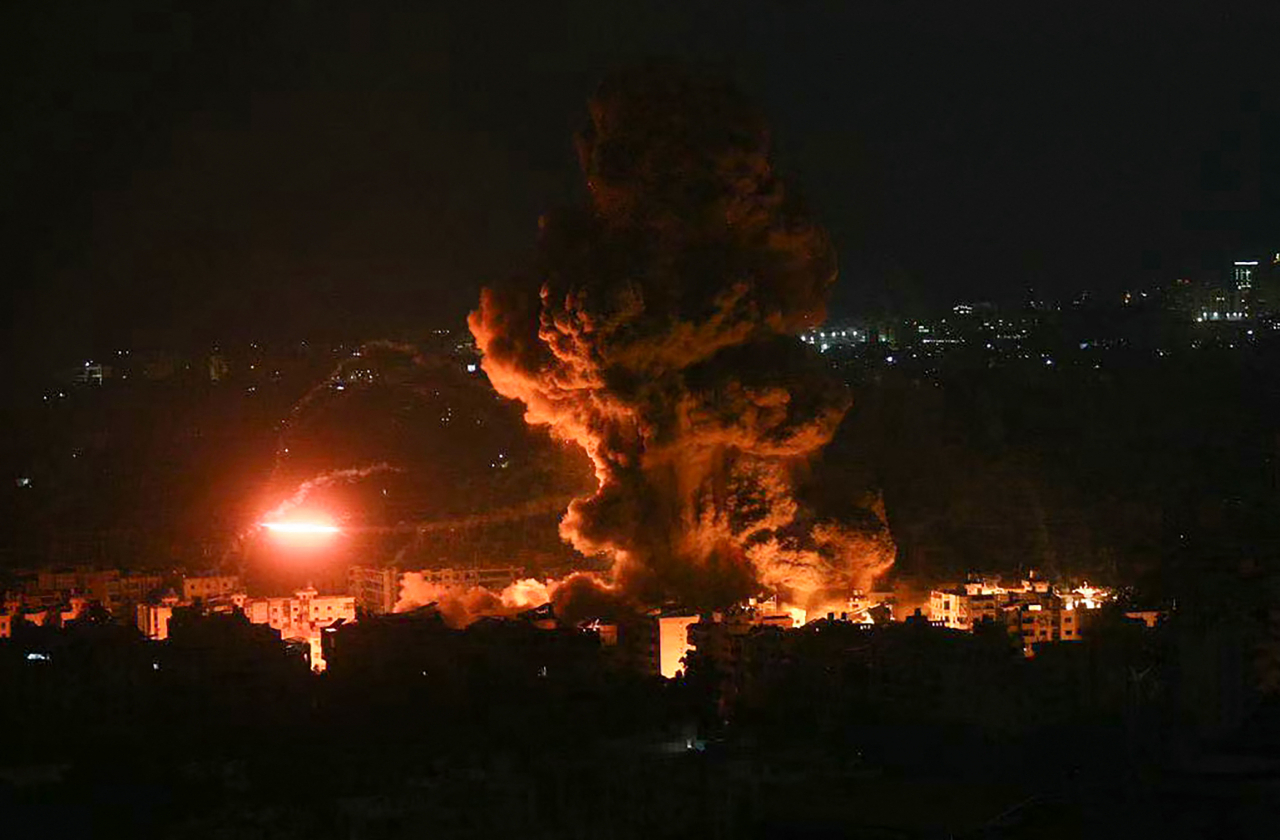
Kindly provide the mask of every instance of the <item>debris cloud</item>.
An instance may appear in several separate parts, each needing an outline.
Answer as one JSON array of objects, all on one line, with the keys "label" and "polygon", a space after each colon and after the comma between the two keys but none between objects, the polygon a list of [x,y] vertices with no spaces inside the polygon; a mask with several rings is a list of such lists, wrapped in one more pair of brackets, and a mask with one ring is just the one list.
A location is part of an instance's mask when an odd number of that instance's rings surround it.
[{"label": "debris cloud", "polygon": [[498,593],[481,586],[461,587],[433,582],[420,572],[409,572],[402,575],[400,594],[393,612],[406,612],[423,606],[434,605],[446,623],[453,628],[463,628],[483,616],[508,616],[543,605],[550,601],[556,585],[529,578],[515,581]]},{"label": "debris cloud", "polygon": [[865,585],[892,562],[893,546],[882,515],[863,516],[856,524],[818,520],[795,499],[796,473],[829,442],[851,404],[850,396],[795,334],[824,320],[827,293],[836,277],[835,253],[825,232],[813,223],[773,170],[767,128],[758,113],[729,86],[651,67],[607,79],[589,104],[589,124],[576,139],[590,204],[543,217],[538,252],[528,275],[500,288],[486,288],[468,323],[484,355],[483,368],[500,394],[524,402],[527,420],[583,447],[593,463],[598,486],[593,494],[573,500],[561,524],[561,535],[583,553],[613,558],[615,586],[639,604],[675,598],[697,608],[728,604],[767,587],[801,603],[829,590]]}]

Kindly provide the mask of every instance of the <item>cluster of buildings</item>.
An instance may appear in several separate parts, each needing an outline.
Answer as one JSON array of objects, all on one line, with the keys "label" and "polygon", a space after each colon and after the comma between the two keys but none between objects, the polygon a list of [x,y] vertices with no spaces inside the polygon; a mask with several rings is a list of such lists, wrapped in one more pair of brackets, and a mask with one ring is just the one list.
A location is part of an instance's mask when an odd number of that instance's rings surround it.
[{"label": "cluster of buildings", "polygon": [[1280,251],[1271,255],[1255,255],[1245,259],[1233,260],[1229,270],[1198,283],[1187,277],[1178,279],[1170,296],[1170,302],[1198,323],[1224,321],[1244,321],[1280,312]]},{"label": "cluster of buildings", "polygon": [[1026,656],[1032,656],[1036,645],[1051,642],[1081,640],[1081,627],[1087,623],[1091,612],[1113,596],[1109,590],[1084,585],[1071,590],[1059,589],[1046,580],[1033,578],[1004,587],[998,577],[978,577],[963,584],[945,585],[930,592],[929,616],[942,627],[970,632],[985,624],[1002,626],[1021,643]]},{"label": "cluster of buildings", "polygon": [[403,569],[395,565],[352,565],[348,571],[348,591],[361,611],[371,615],[380,615],[392,613],[401,594],[401,582],[405,571],[412,571],[421,575],[424,583],[463,590],[479,587],[498,592],[527,575],[524,567],[512,565],[493,566],[483,565],[428,569]]},{"label": "cluster of buildings", "polygon": [[[1037,298],[1033,291],[1017,305],[999,307],[988,301],[959,302],[943,315],[919,319],[886,316],[828,323],[800,334],[801,341],[819,351],[837,356],[835,365],[866,364],[908,365],[926,368],[957,353],[990,366],[1028,363],[1049,370],[1066,363],[1099,366],[1098,350],[1151,346],[1160,357],[1181,344],[1169,343],[1176,333],[1166,329],[1170,324],[1205,325],[1189,339],[1191,349],[1202,347],[1204,328],[1223,327],[1210,335],[1230,337],[1223,344],[1232,348],[1280,329],[1280,252],[1243,254],[1216,267],[1114,296],[1099,296],[1085,290],[1060,303]],[[1129,318],[1137,314],[1161,314],[1165,329],[1153,330],[1153,319]]]},{"label": "cluster of buildings", "polygon": [[[306,648],[313,671],[326,669],[325,634],[356,622],[356,617],[392,616],[401,597],[402,570],[394,566],[353,565],[349,570],[347,594],[322,594],[310,586],[284,596],[250,597],[239,575],[182,575],[177,577],[85,568],[41,571],[26,576],[5,598],[0,620],[0,637],[11,636],[16,621],[41,626],[60,626],[81,616],[91,604],[99,604],[115,617],[135,624],[146,638],[157,641],[169,639],[169,624],[176,612],[199,615],[242,614],[251,624],[269,626],[282,640]],[[672,607],[591,622],[578,629],[596,634],[608,660],[631,673],[674,678],[687,671],[692,656],[713,659],[724,673],[735,674],[745,661],[744,646],[763,628],[785,633],[822,624],[875,626],[893,623],[893,592],[856,593],[840,604],[809,613],[771,599],[753,599],[731,610],[703,613]],[[961,584],[939,586],[930,592],[927,616],[920,611],[906,620],[940,629],[970,633],[984,627],[1002,627],[1030,658],[1045,643],[1079,641],[1095,609],[1112,597],[1110,591],[1085,585],[1070,589],[1033,577],[1006,585],[993,576],[977,576]],[[465,592],[479,586],[497,592],[524,577],[526,570],[517,566],[427,569],[418,572],[426,583]],[[561,626],[548,604],[521,615],[522,620],[539,630]],[[1130,612],[1127,616],[1154,627],[1158,614]]]},{"label": "cluster of buildings", "polygon": [[237,575],[182,577],[182,596],[171,590],[156,599],[136,606],[136,619],[139,630],[150,639],[160,641],[168,638],[170,621],[176,610],[191,610],[207,614],[240,612],[253,624],[268,626],[277,632],[282,640],[304,643],[308,648],[312,670],[321,671],[326,667],[320,642],[322,630],[356,618],[355,598],[349,595],[322,595],[310,586],[288,596],[248,597]]},{"label": "cluster of buildings", "polygon": [[[1056,642],[1079,642],[1085,629],[1099,614],[1098,609],[1115,598],[1115,593],[1107,588],[1091,586],[1086,582],[1075,588],[1060,587],[1033,576],[1005,586],[999,577],[976,575],[964,583],[945,585],[930,592],[929,617],[936,626],[968,632],[991,626],[1003,628],[1021,645],[1025,656],[1034,657],[1038,645]],[[1162,609],[1127,609],[1122,612],[1125,619],[1153,629],[1168,617]]]},{"label": "cluster of buildings", "polygon": [[24,622],[34,626],[57,627],[81,617],[91,604],[97,604],[113,615],[128,615],[136,605],[154,596],[165,585],[165,576],[152,573],[132,573],[118,569],[104,569],[82,566],[65,569],[46,569],[19,575],[14,584],[4,590],[0,618],[0,639],[11,636],[15,624]]},{"label": "cluster of buildings", "polygon": [[321,631],[338,623],[356,619],[355,598],[350,595],[322,595],[309,587],[283,597],[249,597],[239,575],[181,575],[174,577],[156,573],[133,574],[116,569],[80,568],[44,570],[20,576],[13,587],[5,591],[0,621],[0,638],[12,637],[16,627],[24,623],[39,627],[59,627],[81,618],[93,604],[102,608],[115,620],[134,624],[145,637],[158,642],[169,638],[169,623],[177,610],[209,615],[241,612],[251,623],[268,626],[284,640],[304,643],[309,647],[312,670],[325,668],[320,642]]},{"label": "cluster of buildings", "polygon": [[[177,611],[207,615],[241,613],[253,624],[269,626],[283,641],[304,644],[313,670],[320,671],[326,667],[321,641],[323,630],[356,620],[357,611],[374,616],[393,613],[400,596],[404,571],[394,566],[356,566],[348,570],[348,591],[343,594],[322,594],[310,586],[284,596],[250,597],[239,574],[168,575],[157,573],[132,573],[115,569],[98,569],[86,566],[35,571],[17,576],[14,586],[3,593],[3,606],[0,610],[0,638],[9,638],[19,624],[56,628],[82,617],[92,605],[99,605],[117,621],[134,624],[147,639],[160,642],[169,638],[169,623]],[[419,572],[426,583],[465,591],[480,586],[497,592],[526,575],[523,567],[515,566],[426,569]]]}]

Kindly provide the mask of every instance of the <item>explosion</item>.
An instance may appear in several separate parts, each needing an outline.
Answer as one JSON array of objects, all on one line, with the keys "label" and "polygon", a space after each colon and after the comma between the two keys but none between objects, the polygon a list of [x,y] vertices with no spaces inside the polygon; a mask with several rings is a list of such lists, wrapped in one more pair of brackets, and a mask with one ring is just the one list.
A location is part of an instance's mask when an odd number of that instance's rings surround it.
[{"label": "explosion", "polygon": [[498,593],[481,586],[465,588],[434,583],[421,573],[409,572],[402,575],[400,597],[394,607],[396,614],[433,604],[449,626],[459,628],[467,626],[482,616],[507,616],[548,603],[556,587],[555,583],[548,584],[531,578],[515,581]]},{"label": "explosion", "polygon": [[593,463],[598,486],[592,495],[572,501],[561,523],[561,535],[583,553],[611,556],[615,586],[636,602],[653,604],[673,597],[699,609],[732,603],[766,588],[803,605],[825,594],[863,586],[892,563],[894,549],[880,510],[855,526],[818,519],[795,498],[796,473],[829,442],[851,404],[850,395],[795,335],[824,320],[826,296],[836,276],[835,253],[824,231],[812,222],[772,169],[766,125],[733,89],[671,72],[646,70],[606,80],[589,104],[590,123],[576,140],[590,205],[543,217],[538,251],[530,274],[501,289],[486,288],[468,323],[484,355],[483,368],[500,394],[524,402],[527,420],[583,447]]}]

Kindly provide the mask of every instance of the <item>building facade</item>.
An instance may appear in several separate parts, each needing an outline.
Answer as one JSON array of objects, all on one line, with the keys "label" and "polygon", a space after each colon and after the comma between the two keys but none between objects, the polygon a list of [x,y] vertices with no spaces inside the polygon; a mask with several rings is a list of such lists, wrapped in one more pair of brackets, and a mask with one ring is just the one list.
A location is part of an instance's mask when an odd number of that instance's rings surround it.
[{"label": "building facade", "polygon": [[229,596],[242,590],[241,580],[238,575],[215,575],[213,576],[184,576],[182,580],[182,589],[181,596],[183,600],[189,601],[199,598],[205,600]]},{"label": "building facade", "polygon": [[350,595],[321,595],[313,587],[297,591],[292,597],[245,598],[241,608],[251,623],[267,625],[280,632],[281,639],[304,641],[310,645],[311,668],[316,671],[322,671],[326,668],[321,641],[322,630],[341,622],[355,621],[355,597]]},{"label": "building facade", "polygon": [[1081,640],[1081,625],[1087,623],[1088,613],[1110,597],[1109,591],[1085,585],[1069,591],[1059,591],[1043,580],[1029,579],[1008,587],[1002,586],[998,580],[983,578],[958,585],[932,590],[930,594],[930,616],[945,627],[968,632],[985,623],[1002,625],[1021,642],[1025,655],[1033,655],[1035,645],[1048,642]]},{"label": "building facade", "polygon": [[354,598],[356,606],[370,615],[382,615],[392,613],[399,596],[400,582],[400,570],[394,566],[379,567],[373,566],[352,566],[348,571],[348,594]]}]

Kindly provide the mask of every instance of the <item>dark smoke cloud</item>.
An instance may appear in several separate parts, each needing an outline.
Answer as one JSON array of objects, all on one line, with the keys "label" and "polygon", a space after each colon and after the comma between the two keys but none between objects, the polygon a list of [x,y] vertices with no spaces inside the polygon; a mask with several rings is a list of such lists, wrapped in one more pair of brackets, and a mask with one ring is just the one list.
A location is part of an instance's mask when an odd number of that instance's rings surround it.
[{"label": "dark smoke cloud", "polygon": [[847,390],[830,376],[794,334],[821,321],[837,268],[832,245],[774,174],[764,120],[735,92],[725,85],[649,68],[608,79],[589,103],[590,121],[577,143],[590,198],[589,206],[543,217],[538,253],[530,275],[500,289],[485,289],[469,324],[484,355],[484,369],[500,393],[526,403],[526,419],[582,446],[593,461],[599,486],[593,495],[573,501],[562,523],[561,534],[583,553],[612,555],[617,586],[637,601],[653,603],[673,596],[697,607],[726,603],[767,587],[801,600],[867,582],[892,561],[893,550],[881,517],[860,528],[812,521],[793,496],[795,472],[830,440],[851,404]]}]

